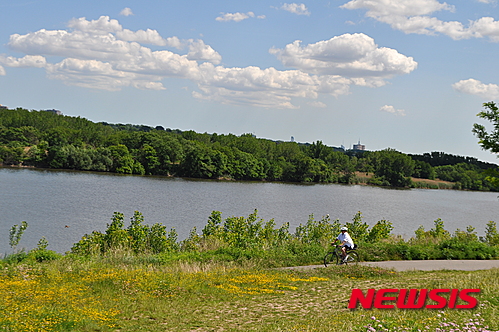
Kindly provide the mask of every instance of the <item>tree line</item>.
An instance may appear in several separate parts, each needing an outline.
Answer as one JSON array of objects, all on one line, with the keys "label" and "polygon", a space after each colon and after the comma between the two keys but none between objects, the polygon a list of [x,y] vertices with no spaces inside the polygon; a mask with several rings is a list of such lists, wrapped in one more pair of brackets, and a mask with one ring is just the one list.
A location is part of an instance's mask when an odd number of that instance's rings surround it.
[{"label": "tree line", "polygon": [[165,128],[161,126],[153,127],[143,125],[96,123],[80,117],[57,115],[51,112],[20,109],[0,111],[0,163],[4,165],[19,165],[46,168],[109,172],[125,174],[154,175],[217,179],[326,183],[358,183],[358,173],[369,174],[367,182],[371,184],[396,187],[410,187],[414,185],[410,178],[438,179],[454,182],[454,189],[489,190],[499,190],[497,186],[487,180],[487,174],[490,170],[497,171],[498,165],[479,161],[475,158],[456,156],[440,152],[426,153],[422,155],[410,155],[391,149],[376,151],[348,151],[325,145],[320,140],[311,144],[277,141],[258,138],[251,134],[236,135],[232,134],[201,133]]}]

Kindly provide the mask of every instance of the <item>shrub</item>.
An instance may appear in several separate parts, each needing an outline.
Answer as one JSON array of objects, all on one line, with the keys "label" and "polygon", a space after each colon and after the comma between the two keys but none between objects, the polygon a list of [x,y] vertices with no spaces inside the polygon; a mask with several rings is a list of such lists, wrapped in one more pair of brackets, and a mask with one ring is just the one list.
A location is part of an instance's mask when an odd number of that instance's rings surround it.
[{"label": "shrub", "polygon": [[142,225],[144,218],[140,212],[136,211],[131,219],[131,224],[127,229],[123,229],[124,225],[124,215],[116,211],[112,218],[112,222],[108,224],[105,234],[94,230],[90,235],[85,234],[79,242],[75,243],[71,249],[72,253],[83,255],[92,255],[106,252],[118,249],[130,250],[136,253],[145,252],[157,253],[179,249],[177,242],[178,237],[176,232],[173,228],[167,235],[165,226],[157,223],[151,226]]},{"label": "shrub", "polygon": [[359,210],[355,215],[352,220],[352,223],[346,222],[346,226],[348,229],[348,233],[350,234],[354,241],[363,241],[367,239],[369,226],[366,222],[362,222],[362,214]]},{"label": "shrub", "polygon": [[331,225],[329,215],[323,217],[320,221],[316,221],[313,215],[310,215],[308,220],[305,225],[300,224],[296,229],[295,238],[303,243],[312,244],[321,244],[325,246],[333,240],[339,234],[341,225],[340,226],[339,220],[335,220]]},{"label": "shrub", "polygon": [[32,259],[37,261],[38,262],[50,261],[58,259],[62,257],[62,255],[54,251],[45,249],[34,249],[29,252],[27,256],[28,259]]},{"label": "shrub", "polygon": [[39,241],[37,247],[29,252],[27,258],[30,259],[36,260],[38,262],[50,261],[58,259],[62,257],[62,255],[54,251],[45,249],[47,248],[49,244],[45,237],[42,237]]},{"label": "shrub", "polygon": [[485,242],[492,246],[496,246],[499,245],[499,234],[497,230],[496,224],[497,223],[493,221],[489,221],[487,224],[486,229]]},{"label": "shrub", "polygon": [[368,233],[366,240],[369,242],[376,242],[380,240],[389,238],[390,234],[393,229],[393,226],[391,222],[385,220],[381,220],[376,223]]},{"label": "shrub", "polygon": [[486,259],[490,259],[495,257],[499,254],[499,250],[497,248],[489,246],[482,242],[476,241],[472,241],[464,242],[457,237],[453,237],[452,239],[446,240],[442,242],[439,246],[443,259],[477,259],[481,260]]}]

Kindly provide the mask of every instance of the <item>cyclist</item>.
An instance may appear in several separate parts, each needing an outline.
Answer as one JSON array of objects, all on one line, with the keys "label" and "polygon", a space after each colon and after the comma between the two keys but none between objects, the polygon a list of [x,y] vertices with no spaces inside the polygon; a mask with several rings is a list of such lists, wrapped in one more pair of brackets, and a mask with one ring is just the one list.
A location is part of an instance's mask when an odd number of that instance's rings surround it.
[{"label": "cyclist", "polygon": [[341,227],[340,232],[341,230],[341,234],[338,235],[337,240],[339,240],[341,244],[340,244],[342,252],[342,263],[346,262],[347,258],[346,249],[354,249],[354,243],[351,237],[348,233],[348,228],[346,227]]}]

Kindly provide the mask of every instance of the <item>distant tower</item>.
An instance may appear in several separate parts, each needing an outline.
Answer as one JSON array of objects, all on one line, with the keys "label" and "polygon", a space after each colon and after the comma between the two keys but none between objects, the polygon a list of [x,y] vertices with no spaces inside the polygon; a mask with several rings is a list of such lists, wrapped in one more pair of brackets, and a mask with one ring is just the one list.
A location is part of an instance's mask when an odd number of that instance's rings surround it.
[{"label": "distant tower", "polygon": [[44,111],[49,112],[56,114],[57,115],[62,115],[62,112],[60,110],[52,109],[48,109]]},{"label": "distant tower", "polygon": [[291,136],[291,142],[294,142],[294,136]]},{"label": "distant tower", "polygon": [[353,150],[363,150],[361,151],[365,150],[365,145],[362,145],[360,141],[360,139],[358,143],[359,144],[354,144],[353,146]]}]

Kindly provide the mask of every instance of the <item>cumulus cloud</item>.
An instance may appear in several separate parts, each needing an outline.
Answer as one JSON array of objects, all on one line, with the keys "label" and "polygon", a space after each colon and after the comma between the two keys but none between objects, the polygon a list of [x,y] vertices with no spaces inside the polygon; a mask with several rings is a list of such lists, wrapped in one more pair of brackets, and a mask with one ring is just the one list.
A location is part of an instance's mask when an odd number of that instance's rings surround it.
[{"label": "cumulus cloud", "polygon": [[203,40],[197,40],[190,39],[186,41],[189,51],[186,57],[191,60],[202,61],[207,61],[215,64],[219,64],[222,58],[220,54],[214,50],[211,46],[205,44]]},{"label": "cumulus cloud", "polygon": [[217,21],[225,22],[230,21],[239,22],[241,21],[255,16],[256,15],[252,12],[244,13],[235,12],[237,13],[221,13],[221,16],[217,17],[216,20]]},{"label": "cumulus cloud", "polygon": [[125,16],[129,16],[134,15],[131,9],[127,7],[123,9],[120,13],[120,15]]},{"label": "cumulus cloud", "polygon": [[[80,18],[74,18],[68,22],[68,28],[73,28],[74,30],[95,35],[105,35],[109,33],[114,33],[124,30],[118,20],[112,19],[108,16],[102,16],[98,19],[89,21],[84,17]],[[45,31],[44,29],[39,31]]]},{"label": "cumulus cloud", "polygon": [[478,80],[469,78],[471,79],[463,80],[453,84],[452,87],[457,91],[464,93],[478,96],[484,99],[490,100],[499,98],[499,85],[495,84],[485,84]]},{"label": "cumulus cloud", "polygon": [[42,68],[46,66],[46,59],[42,56],[34,55],[36,56],[28,55],[24,56],[26,57],[20,58],[9,57],[1,56],[0,54],[0,64],[2,64],[8,67],[31,67]]},{"label": "cumulus cloud", "polygon": [[96,20],[89,21],[84,18],[72,19],[67,26],[74,29],[73,35],[75,35],[79,32],[95,36],[97,35],[101,35],[105,36],[112,33],[118,39],[124,41],[134,42],[157,45],[162,46],[166,45],[166,41],[162,38],[156,30],[150,30],[152,29],[133,31],[124,29],[118,21],[114,19],[111,19],[107,16],[102,16]]},{"label": "cumulus cloud", "polygon": [[446,3],[441,3],[436,0],[352,0],[340,7],[348,10],[361,9],[367,10],[365,15],[378,21],[389,24],[393,28],[407,33],[411,33],[432,35],[441,33],[448,36],[455,40],[463,39],[488,37],[493,41],[499,42],[499,22],[491,17],[483,17],[474,21],[469,21],[467,26],[460,22],[456,21],[443,21],[431,15],[440,11],[445,11],[454,12],[455,7]]},{"label": "cumulus cloud", "polygon": [[307,8],[302,2],[302,4],[292,3],[291,4],[285,3],[280,8],[294,14],[300,15],[304,15],[308,16],[311,14],[310,13]]},{"label": "cumulus cloud", "polygon": [[166,41],[159,34],[156,30],[149,29],[145,30],[132,31],[127,29],[125,29],[116,32],[116,37],[121,40],[125,41],[156,45],[161,46],[166,46]]},{"label": "cumulus cloud", "polygon": [[[228,68],[221,65],[221,55],[201,39],[180,39],[176,36],[164,38],[155,29],[133,31],[123,28],[119,21],[103,16],[96,20],[81,18],[70,20],[67,30],[40,30],[23,35],[17,34],[11,35],[8,45],[12,50],[27,54],[20,58],[0,56],[0,74],[5,75],[5,67],[30,67],[45,68],[48,78],[60,80],[66,84],[89,88],[117,91],[125,87],[133,87],[138,89],[163,90],[162,80],[171,77],[189,80],[199,87],[192,93],[193,97],[204,100],[237,105],[249,105],[271,108],[298,108],[294,103],[294,98],[302,98],[314,101],[321,94],[337,96],[348,94],[351,85],[375,87],[384,85],[390,76],[409,73],[416,68],[416,62],[392,49],[378,47],[371,38],[363,34],[345,35],[308,45],[303,45],[298,41],[281,49],[270,49],[290,70],[281,70],[252,66],[241,68],[236,67]],[[153,50],[143,44],[151,44],[184,50],[184,54],[167,50]],[[325,107],[321,102],[315,102],[314,107]]]},{"label": "cumulus cloud", "polygon": [[406,115],[405,110],[401,109],[394,109],[396,108],[390,105],[385,105],[380,108],[381,113],[382,112],[385,112],[396,115],[400,116],[404,116]]},{"label": "cumulus cloud", "polygon": [[391,77],[395,75],[408,74],[417,68],[417,62],[411,57],[405,56],[393,49],[377,46],[372,38],[362,33],[357,34],[346,34],[312,44],[304,45],[298,40],[290,44],[286,45],[284,49],[271,48],[270,53],[275,55],[285,66],[296,68],[308,73],[323,75],[339,75],[354,78],[362,78],[355,81],[360,85],[377,85],[382,84],[382,79]]},{"label": "cumulus cloud", "polygon": [[6,74],[4,67],[0,65],[0,76],[5,76]]}]

